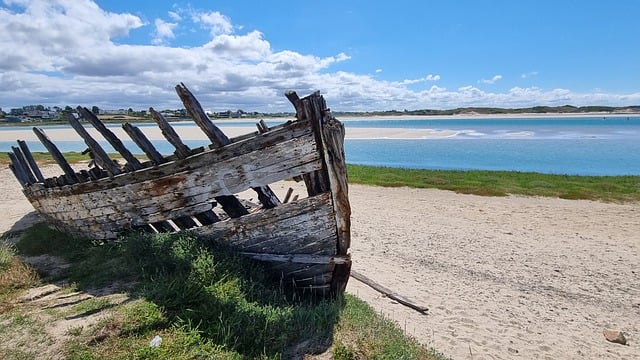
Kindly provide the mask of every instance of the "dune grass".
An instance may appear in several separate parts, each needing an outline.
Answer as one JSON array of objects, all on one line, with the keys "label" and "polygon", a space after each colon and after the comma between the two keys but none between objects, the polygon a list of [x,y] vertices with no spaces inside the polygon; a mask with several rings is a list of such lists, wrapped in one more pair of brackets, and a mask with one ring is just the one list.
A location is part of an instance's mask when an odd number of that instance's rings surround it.
[{"label": "dune grass", "polygon": [[[86,300],[72,308],[73,312],[91,313],[109,309],[113,314],[97,324],[88,327],[78,326],[67,330],[70,339],[64,346],[64,357],[71,359],[188,359],[199,358],[234,359],[286,359],[292,357],[296,349],[319,352],[327,351],[337,360],[366,359],[443,359],[441,355],[406,336],[395,323],[378,314],[362,301],[348,294],[337,299],[323,299],[294,291],[276,279],[269,277],[260,264],[246,259],[223,247],[205,242],[190,234],[131,234],[114,243],[102,244],[71,238],[42,224],[37,224],[23,233],[20,240],[8,255],[36,256],[46,254],[62,258],[71,265],[50,281],[64,279],[72,284],[74,290],[94,289],[119,283],[130,297],[129,301],[114,307],[100,297]],[[157,335],[163,339],[160,347],[150,347],[150,341]],[[35,326],[36,320],[23,322]]]},{"label": "dune grass", "polygon": [[418,188],[431,188],[455,191],[459,193],[472,194],[487,196],[505,196],[511,194],[518,195],[556,197],[567,199],[582,199],[609,202],[635,202],[640,201],[640,176],[578,176],[502,171],[467,171],[404,169],[355,165],[348,165],[349,182],[354,183],[390,187],[397,187],[404,186]]}]

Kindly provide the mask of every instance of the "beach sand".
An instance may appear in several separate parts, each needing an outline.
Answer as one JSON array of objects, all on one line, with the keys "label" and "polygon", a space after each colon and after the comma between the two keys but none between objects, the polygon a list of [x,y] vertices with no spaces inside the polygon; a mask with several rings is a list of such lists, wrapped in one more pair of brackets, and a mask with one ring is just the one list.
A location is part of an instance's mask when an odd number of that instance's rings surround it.
[{"label": "beach sand", "polygon": [[[428,189],[387,188],[353,185],[349,187],[352,206],[352,243],[353,269],[422,305],[429,307],[428,314],[421,314],[385,297],[352,278],[346,290],[368,302],[375,310],[396,321],[402,329],[422,342],[455,359],[640,359],[640,203],[617,204],[530,197],[482,197]],[[1,202],[4,216],[0,217],[0,232],[21,229],[38,219],[10,171],[5,168],[0,170]],[[629,342],[627,346],[611,343],[605,340],[602,332],[607,329],[623,330]],[[49,173],[58,173],[54,166],[45,169]],[[287,181],[277,192],[293,184]]]}]

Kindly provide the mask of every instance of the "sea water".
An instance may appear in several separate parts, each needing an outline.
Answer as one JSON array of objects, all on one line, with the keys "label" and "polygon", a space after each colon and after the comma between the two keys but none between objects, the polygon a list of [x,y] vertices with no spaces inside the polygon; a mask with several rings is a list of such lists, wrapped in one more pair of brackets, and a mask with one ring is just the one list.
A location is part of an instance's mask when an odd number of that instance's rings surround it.
[{"label": "sea water", "polygon": [[[381,166],[432,169],[459,170],[499,170],[582,175],[640,175],[640,116],[586,117],[459,119],[422,119],[400,120],[390,118],[386,120],[343,120],[348,133],[350,128],[396,128],[419,132],[428,129],[447,136],[437,136],[426,138],[389,139],[378,131],[371,134],[379,134],[367,139],[345,139],[345,155],[348,163]],[[86,148],[82,141],[55,141],[61,151],[81,151]],[[171,154],[174,149],[165,141],[152,141],[162,154]],[[7,152],[16,145],[15,141],[0,141],[0,151]],[[45,151],[44,147],[37,141],[28,141],[31,151]],[[254,122],[225,124],[217,122],[223,131],[225,126],[255,126]],[[207,140],[184,141],[190,147],[206,146]],[[142,154],[141,150],[131,141],[122,141],[132,152]],[[105,141],[100,142],[108,152],[115,152]],[[0,130],[17,129],[23,130],[25,127],[11,127]],[[193,126],[184,122],[173,126]],[[140,126],[156,126],[152,124],[140,124]],[[53,127],[43,126],[44,130]]]}]

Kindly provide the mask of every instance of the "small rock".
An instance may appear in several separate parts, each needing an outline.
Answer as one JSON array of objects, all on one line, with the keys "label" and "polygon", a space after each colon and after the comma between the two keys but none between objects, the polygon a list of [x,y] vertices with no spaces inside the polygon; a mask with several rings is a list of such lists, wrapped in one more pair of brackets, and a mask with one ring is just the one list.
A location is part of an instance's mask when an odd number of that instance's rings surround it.
[{"label": "small rock", "polygon": [[627,340],[622,332],[617,330],[605,330],[603,333],[606,340],[610,342],[625,345],[627,344]]}]

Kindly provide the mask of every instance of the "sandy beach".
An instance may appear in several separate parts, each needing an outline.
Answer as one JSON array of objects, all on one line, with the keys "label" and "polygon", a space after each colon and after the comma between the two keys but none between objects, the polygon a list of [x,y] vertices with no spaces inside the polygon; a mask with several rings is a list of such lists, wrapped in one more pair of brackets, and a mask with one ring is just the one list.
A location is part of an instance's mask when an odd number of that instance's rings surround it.
[{"label": "sandy beach", "polygon": [[[377,311],[398,322],[400,327],[423,343],[455,359],[640,359],[640,208],[640,204],[606,204],[597,202],[525,197],[482,197],[437,190],[374,187],[353,185],[349,188],[352,207],[352,243],[353,269],[430,309],[427,314],[421,314],[383,296],[352,278],[347,290],[365,300]],[[6,167],[0,171],[0,201],[5,214],[0,220],[0,232],[21,229],[39,219],[20,191],[20,186]],[[602,332],[607,329],[622,330],[630,343],[626,346],[605,341]],[[53,165],[44,170],[50,174],[59,172]],[[290,185],[288,181],[278,192]]]}]

